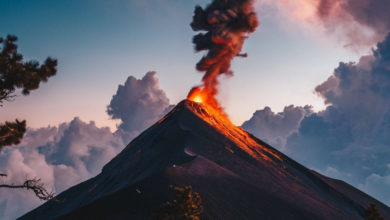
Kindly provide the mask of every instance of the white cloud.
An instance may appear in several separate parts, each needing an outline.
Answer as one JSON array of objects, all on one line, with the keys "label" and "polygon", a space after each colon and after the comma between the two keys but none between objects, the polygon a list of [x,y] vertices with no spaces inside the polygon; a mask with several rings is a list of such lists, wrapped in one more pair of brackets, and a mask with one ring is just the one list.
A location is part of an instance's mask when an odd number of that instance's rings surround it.
[{"label": "white cloud", "polygon": [[158,80],[156,76],[156,72],[151,71],[151,72],[146,73],[142,79],[137,79],[132,76],[128,77],[124,85],[119,85],[116,93],[113,97],[107,109],[107,113],[114,119],[120,119],[121,123],[118,128],[117,134],[123,137],[124,142],[128,142],[138,134],[158,120],[168,107],[170,109],[169,100],[164,91],[159,88]]},{"label": "white cloud", "polygon": [[[1,180],[7,183],[21,184],[27,178],[39,177],[45,185],[47,189],[58,193],[73,185],[85,180],[99,173],[103,165],[116,155],[124,146],[122,140],[111,133],[108,127],[103,128],[99,128],[92,122],[86,123],[75,117],[70,123],[62,124],[58,127],[52,127],[30,130],[29,129],[21,144],[18,146],[8,148],[0,153],[0,171],[9,175]],[[0,217],[2,219],[13,219],[42,203],[35,196],[32,192],[21,190],[13,190],[1,188],[0,191],[0,204],[4,205]]]}]

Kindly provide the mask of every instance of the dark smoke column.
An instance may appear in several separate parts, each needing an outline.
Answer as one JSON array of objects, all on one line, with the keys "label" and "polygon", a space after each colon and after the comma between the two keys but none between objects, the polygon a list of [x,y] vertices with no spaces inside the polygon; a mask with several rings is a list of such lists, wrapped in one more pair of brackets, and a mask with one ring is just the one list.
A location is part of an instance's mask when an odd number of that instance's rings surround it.
[{"label": "dark smoke column", "polygon": [[218,76],[221,74],[232,74],[230,67],[230,63],[235,56],[239,56],[246,57],[246,54],[240,54],[244,41],[249,33],[254,32],[258,24],[257,16],[253,6],[253,0],[215,0],[204,9],[199,6],[196,6],[191,26],[194,31],[205,31],[194,36],[193,41],[196,51],[208,50],[207,54],[197,63],[197,70],[205,72],[201,86],[193,88],[187,97],[191,99],[195,96],[201,96],[205,103],[217,109],[222,110],[219,105],[215,97],[218,88]]}]

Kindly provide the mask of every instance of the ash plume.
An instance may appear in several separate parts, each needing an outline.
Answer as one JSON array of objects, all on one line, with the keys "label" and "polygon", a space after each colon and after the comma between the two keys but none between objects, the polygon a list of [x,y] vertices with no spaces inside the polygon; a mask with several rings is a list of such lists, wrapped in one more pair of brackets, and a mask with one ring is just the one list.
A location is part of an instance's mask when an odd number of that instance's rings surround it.
[{"label": "ash plume", "polygon": [[201,93],[205,98],[204,102],[217,109],[221,109],[215,97],[218,91],[218,75],[225,74],[231,75],[233,73],[230,69],[231,60],[236,56],[246,57],[246,54],[240,54],[244,42],[248,34],[254,32],[259,23],[253,5],[253,0],[215,0],[204,9],[200,6],[196,6],[191,26],[194,31],[205,31],[198,34],[193,37],[193,42],[195,46],[195,50],[199,52],[204,50],[208,51],[196,65],[197,70],[205,72],[202,81],[202,85],[194,88],[190,92],[188,96],[189,98],[196,93]]}]

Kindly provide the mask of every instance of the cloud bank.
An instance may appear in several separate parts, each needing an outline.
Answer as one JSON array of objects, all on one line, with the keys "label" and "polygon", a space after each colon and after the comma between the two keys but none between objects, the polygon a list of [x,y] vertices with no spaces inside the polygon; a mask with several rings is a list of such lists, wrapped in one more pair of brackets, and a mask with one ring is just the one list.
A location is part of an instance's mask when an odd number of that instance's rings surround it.
[{"label": "cloud bank", "polygon": [[[20,145],[16,147],[8,148],[0,153],[0,169],[2,173],[7,173],[9,176],[2,180],[8,183],[22,183],[26,177],[33,178],[38,176],[47,187],[57,193],[61,192],[67,188],[99,173],[102,166],[117,154],[122,149],[124,145],[121,139],[113,135],[108,127],[99,128],[92,122],[86,123],[75,117],[70,123],[64,123],[56,127],[51,127],[36,129],[29,129],[26,134]],[[35,207],[41,203],[32,192],[21,190],[0,189],[0,219],[13,219]]]},{"label": "cloud bank", "polygon": [[[129,142],[133,138],[169,111],[174,106],[170,105],[164,91],[159,88],[156,72],[148,72],[143,78],[139,80],[132,76],[128,77],[125,84],[119,86],[108,107],[108,112],[111,117],[121,121],[117,131],[113,134],[108,127],[98,128],[93,121],[87,123],[76,117],[71,121],[58,126],[35,129],[28,129],[21,143],[17,146],[4,149],[0,154],[0,173],[7,173],[9,177],[0,179],[7,183],[22,183],[26,177],[32,178],[39,177],[49,190],[51,189],[57,194],[68,188],[100,173],[102,167],[122,150]],[[0,189],[0,219],[14,219],[43,203],[31,192],[20,190]]]},{"label": "cloud bank", "polygon": [[304,116],[309,114],[313,111],[310,106],[300,107],[296,107],[291,105],[284,108],[283,112],[275,113],[269,107],[265,107],[263,110],[259,110],[255,112],[251,118],[247,121],[243,123],[242,127],[254,135],[260,137],[265,141],[275,147],[279,149],[285,146],[286,139],[292,132],[297,130],[300,123]]},{"label": "cloud bank", "polygon": [[[286,144],[281,148],[287,154],[305,165],[337,178],[343,179],[369,193],[390,205],[390,168],[389,164],[390,152],[390,37],[389,34],[384,41],[378,44],[372,55],[362,57],[358,63],[340,63],[331,76],[324,82],[316,87],[315,91],[323,98],[328,107],[322,112],[307,114],[296,126],[297,118],[302,115],[297,114],[293,123],[281,123],[282,119],[287,117],[286,108],[283,113],[275,114],[268,109],[254,115],[248,122],[255,121],[250,127],[247,122],[243,126],[256,134],[260,138],[264,137],[271,142],[278,138],[283,139],[282,130],[284,134],[293,133],[283,140]],[[278,125],[279,129],[269,130],[262,127]],[[271,115],[267,117],[261,117],[257,115]]]}]

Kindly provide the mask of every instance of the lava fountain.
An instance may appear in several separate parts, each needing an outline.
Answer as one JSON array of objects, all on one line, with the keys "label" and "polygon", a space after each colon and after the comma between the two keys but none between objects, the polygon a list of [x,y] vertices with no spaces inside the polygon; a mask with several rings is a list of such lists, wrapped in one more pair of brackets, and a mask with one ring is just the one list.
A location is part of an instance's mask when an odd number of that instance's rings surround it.
[{"label": "lava fountain", "polygon": [[215,0],[204,9],[200,6],[196,6],[191,26],[194,31],[203,31],[193,37],[193,41],[196,51],[208,51],[197,64],[196,67],[198,71],[204,72],[201,85],[192,88],[188,95],[187,99],[210,106],[222,114],[226,116],[216,98],[218,91],[218,76],[223,74],[228,75],[234,74],[230,69],[231,61],[236,56],[245,57],[248,55],[240,53],[245,40],[248,34],[254,32],[258,25],[258,21],[256,13],[253,6],[253,0]]}]

